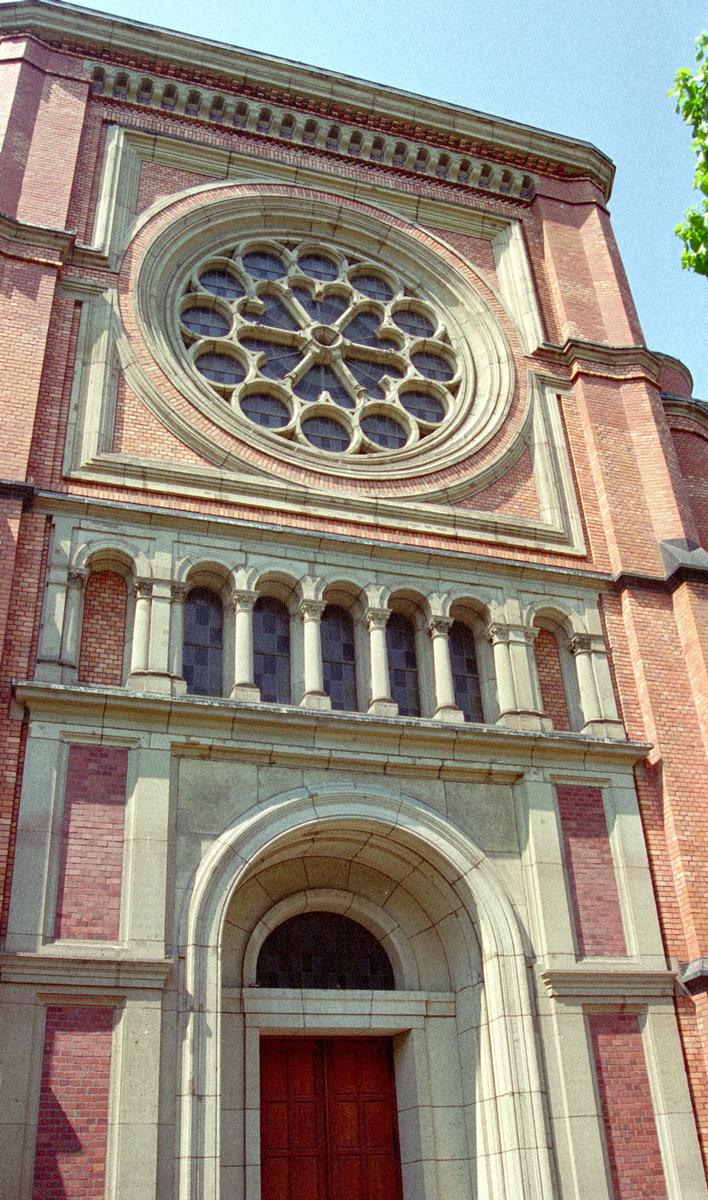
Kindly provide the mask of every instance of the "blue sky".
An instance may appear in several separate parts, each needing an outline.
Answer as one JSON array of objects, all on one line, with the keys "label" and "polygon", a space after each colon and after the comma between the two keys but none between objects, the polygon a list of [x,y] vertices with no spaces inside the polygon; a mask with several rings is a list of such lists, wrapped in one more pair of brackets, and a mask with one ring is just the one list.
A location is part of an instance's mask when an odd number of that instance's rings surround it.
[{"label": "blue sky", "polygon": [[693,64],[695,36],[708,25],[708,3],[695,0],[491,0],[231,0],[103,0],[93,6],[103,11],[301,61],[424,94],[593,142],[614,160],[618,170],[609,209],[649,347],[681,358],[693,372],[696,396],[708,400],[708,281],[681,269],[681,245],[672,230],[692,199],[693,156],[689,134],[667,96],[676,68]]}]

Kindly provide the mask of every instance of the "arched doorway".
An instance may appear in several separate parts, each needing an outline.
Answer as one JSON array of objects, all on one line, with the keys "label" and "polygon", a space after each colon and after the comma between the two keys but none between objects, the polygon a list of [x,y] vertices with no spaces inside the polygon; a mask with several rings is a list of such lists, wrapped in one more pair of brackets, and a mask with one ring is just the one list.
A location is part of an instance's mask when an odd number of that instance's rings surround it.
[{"label": "arched doorway", "polygon": [[[186,983],[192,1006],[184,1045],[191,1089],[183,1101],[181,1198],[259,1200],[261,1184],[260,1049],[265,1038],[386,1038],[391,1050],[400,1132],[403,1200],[451,1194],[458,1200],[504,1195],[510,1200],[546,1200],[554,1196],[521,936],[515,914],[492,866],[474,846],[438,814],[416,802],[370,788],[366,795],[336,792],[292,796],[258,808],[214,844],[198,873],[185,931]],[[384,947],[392,969],[394,989],[259,987],[259,952],[273,931],[295,915],[322,911],[341,914],[364,926]]]}]

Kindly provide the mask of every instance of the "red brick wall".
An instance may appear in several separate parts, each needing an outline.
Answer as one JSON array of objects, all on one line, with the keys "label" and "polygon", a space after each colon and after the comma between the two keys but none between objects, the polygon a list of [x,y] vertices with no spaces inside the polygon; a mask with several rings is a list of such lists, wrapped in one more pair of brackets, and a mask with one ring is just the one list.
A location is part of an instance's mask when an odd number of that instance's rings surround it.
[{"label": "red brick wall", "polygon": [[78,672],[78,682],[120,686],[123,682],[123,669],[127,599],[127,590],[125,580],[115,572],[108,570],[98,570],[90,574],[86,584]]},{"label": "red brick wall", "polygon": [[32,1195],[33,1200],[103,1200],[105,1193],[105,1165],[109,1112],[109,1085],[114,1008],[88,1006],[51,1006],[47,1008]]},{"label": "red brick wall", "polygon": [[635,1014],[598,1013],[589,1015],[588,1022],[595,1063],[596,1077],[610,1169],[615,1200],[666,1200],[667,1193],[638,1019]]},{"label": "red brick wall", "polygon": [[580,956],[624,956],[626,950],[615,875],[601,790],[595,787],[565,785],[556,787],[566,868]]},{"label": "red brick wall", "polygon": [[534,651],[539,680],[544,714],[551,718],[555,729],[569,731],[571,727],[557,641],[553,633],[540,627],[534,643]]},{"label": "red brick wall", "polygon": [[686,429],[673,429],[672,436],[678,462],[696,524],[697,530],[702,546],[708,549],[708,436]]},{"label": "red brick wall", "polygon": [[75,743],[69,750],[61,848],[60,871],[54,934],[58,938],[114,940],[119,936],[119,925],[128,748]]}]

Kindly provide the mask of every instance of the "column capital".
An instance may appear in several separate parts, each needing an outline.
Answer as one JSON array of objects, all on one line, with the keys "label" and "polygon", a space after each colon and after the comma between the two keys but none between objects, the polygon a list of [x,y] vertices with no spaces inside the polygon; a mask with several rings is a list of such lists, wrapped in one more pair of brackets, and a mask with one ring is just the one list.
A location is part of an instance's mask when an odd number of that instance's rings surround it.
[{"label": "column capital", "polygon": [[88,571],[81,569],[70,569],[67,574],[67,586],[82,590],[86,582],[88,575]]},{"label": "column capital", "polygon": [[490,622],[485,631],[486,637],[493,644],[499,643],[522,642],[532,646],[538,633],[537,627],[517,624],[507,624],[500,622]]},{"label": "column capital", "polygon": [[175,603],[184,603],[188,593],[188,586],[183,583],[172,583],[170,586],[170,594],[171,600]]},{"label": "column capital", "polygon": [[371,631],[375,629],[385,629],[391,614],[391,610],[382,608],[368,608],[365,613],[365,617],[368,630]]},{"label": "column capital", "polygon": [[575,634],[569,641],[568,645],[571,654],[575,656],[579,654],[590,653],[594,650],[592,635],[586,634]]},{"label": "column capital", "polygon": [[429,619],[427,628],[431,637],[440,636],[447,636],[453,623],[453,619],[447,617],[435,616]]},{"label": "column capital", "polygon": [[324,601],[304,600],[300,603],[298,610],[304,621],[310,620],[319,621],[323,615],[326,605]]},{"label": "column capital", "polygon": [[234,589],[230,595],[230,601],[235,612],[252,612],[255,604],[258,598],[258,593],[245,589]]},{"label": "column capital", "polygon": [[136,579],[133,584],[133,591],[135,598],[151,598],[153,593],[153,583],[151,580],[141,579]]}]

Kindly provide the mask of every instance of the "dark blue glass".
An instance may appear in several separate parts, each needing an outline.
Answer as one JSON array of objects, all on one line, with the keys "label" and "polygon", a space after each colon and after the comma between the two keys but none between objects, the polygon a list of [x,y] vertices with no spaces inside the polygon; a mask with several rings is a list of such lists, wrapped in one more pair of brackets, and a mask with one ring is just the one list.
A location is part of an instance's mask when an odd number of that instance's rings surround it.
[{"label": "dark blue glass", "polygon": [[293,390],[301,399],[310,402],[318,400],[324,392],[328,392],[332,399],[336,401],[339,406],[348,409],[354,409],[355,403],[345,386],[330,366],[324,363],[315,363],[294,386]]},{"label": "dark blue glass", "polygon": [[352,618],[346,610],[334,605],[327,605],[321,620],[321,637],[324,689],[330,697],[333,709],[349,711],[357,711],[356,668],[354,630]]},{"label": "dark blue glass", "polygon": [[260,691],[261,701],[289,704],[291,699],[290,666],[290,620],[287,608],[283,602],[271,597],[261,597],[255,602],[253,614],[254,680]]},{"label": "dark blue glass", "polygon": [[435,330],[434,324],[428,317],[413,309],[399,310],[393,315],[393,320],[398,327],[413,337],[431,337]]},{"label": "dark blue glass", "polygon": [[392,613],[386,627],[386,636],[391,695],[392,699],[398,704],[400,715],[421,716],[415,631],[413,626],[402,614]]},{"label": "dark blue glass", "polygon": [[361,293],[370,298],[385,302],[393,298],[393,291],[389,284],[381,277],[367,272],[357,272],[350,276],[351,283]]},{"label": "dark blue glass", "polygon": [[298,259],[298,265],[303,272],[313,278],[324,281],[331,281],[337,278],[338,270],[336,263],[331,259],[324,255],[311,253],[303,255]]},{"label": "dark blue glass", "polygon": [[315,416],[303,421],[301,426],[304,436],[315,446],[330,452],[343,452],[348,448],[350,441],[350,436],[339,422],[326,416]]},{"label": "dark blue glass", "polygon": [[181,321],[189,330],[201,336],[208,337],[221,337],[228,333],[231,323],[220,313],[208,308],[194,306],[185,310],[181,315]]},{"label": "dark blue glass", "polygon": [[363,417],[361,424],[362,432],[376,445],[385,449],[393,449],[402,447],[407,442],[407,433],[397,421],[383,414],[372,414]]},{"label": "dark blue glass", "polygon": [[443,403],[437,398],[425,392],[414,390],[409,390],[400,393],[400,400],[405,410],[417,419],[432,423],[437,423],[441,421],[446,413]]},{"label": "dark blue glass", "polygon": [[411,360],[420,374],[427,378],[435,380],[448,380],[452,378],[454,370],[442,356],[429,351],[422,351],[412,355]]},{"label": "dark blue glass", "polygon": [[371,932],[357,922],[339,914],[323,912],[301,913],[285,921],[268,935],[259,952],[256,974],[258,986],[276,988],[310,988],[331,989],[394,990],[395,982],[392,967],[385,950]]},{"label": "dark blue glass", "polygon": [[222,692],[223,624],[223,610],[220,598],[211,589],[196,587],[189,592],[185,601],[184,622],[183,672],[189,694],[220,696]]},{"label": "dark blue glass", "polygon": [[275,279],[281,278],[285,272],[284,265],[276,255],[265,251],[252,251],[243,256],[243,265],[252,277],[258,278]]},{"label": "dark blue glass", "polygon": [[475,723],[483,723],[483,718],[481,691],[474,636],[470,628],[460,621],[454,621],[449,631],[449,645],[456,705],[463,711],[466,720]]},{"label": "dark blue glass", "polygon": [[301,359],[301,354],[299,350],[288,345],[253,336],[246,336],[241,338],[241,344],[246,348],[254,352],[265,354],[266,361],[259,368],[261,374],[265,377],[271,379],[282,379],[297,366]]},{"label": "dark blue glass", "polygon": [[244,369],[238,361],[230,355],[217,352],[208,352],[199,356],[196,362],[197,369],[208,379],[213,382],[229,386],[233,386],[242,381],[246,375]]},{"label": "dark blue glass", "polygon": [[277,429],[282,428],[289,422],[290,415],[286,405],[278,398],[268,393],[252,393],[241,399],[240,404],[243,413],[252,421],[261,427]]},{"label": "dark blue glass", "polygon": [[311,318],[323,325],[333,324],[345,311],[348,306],[348,301],[342,297],[336,294],[325,297],[316,302],[305,287],[294,285],[291,292]]},{"label": "dark blue glass", "polygon": [[213,294],[228,299],[238,298],[245,294],[243,286],[234,274],[226,269],[219,268],[205,270],[200,276],[200,282],[204,288]]}]

